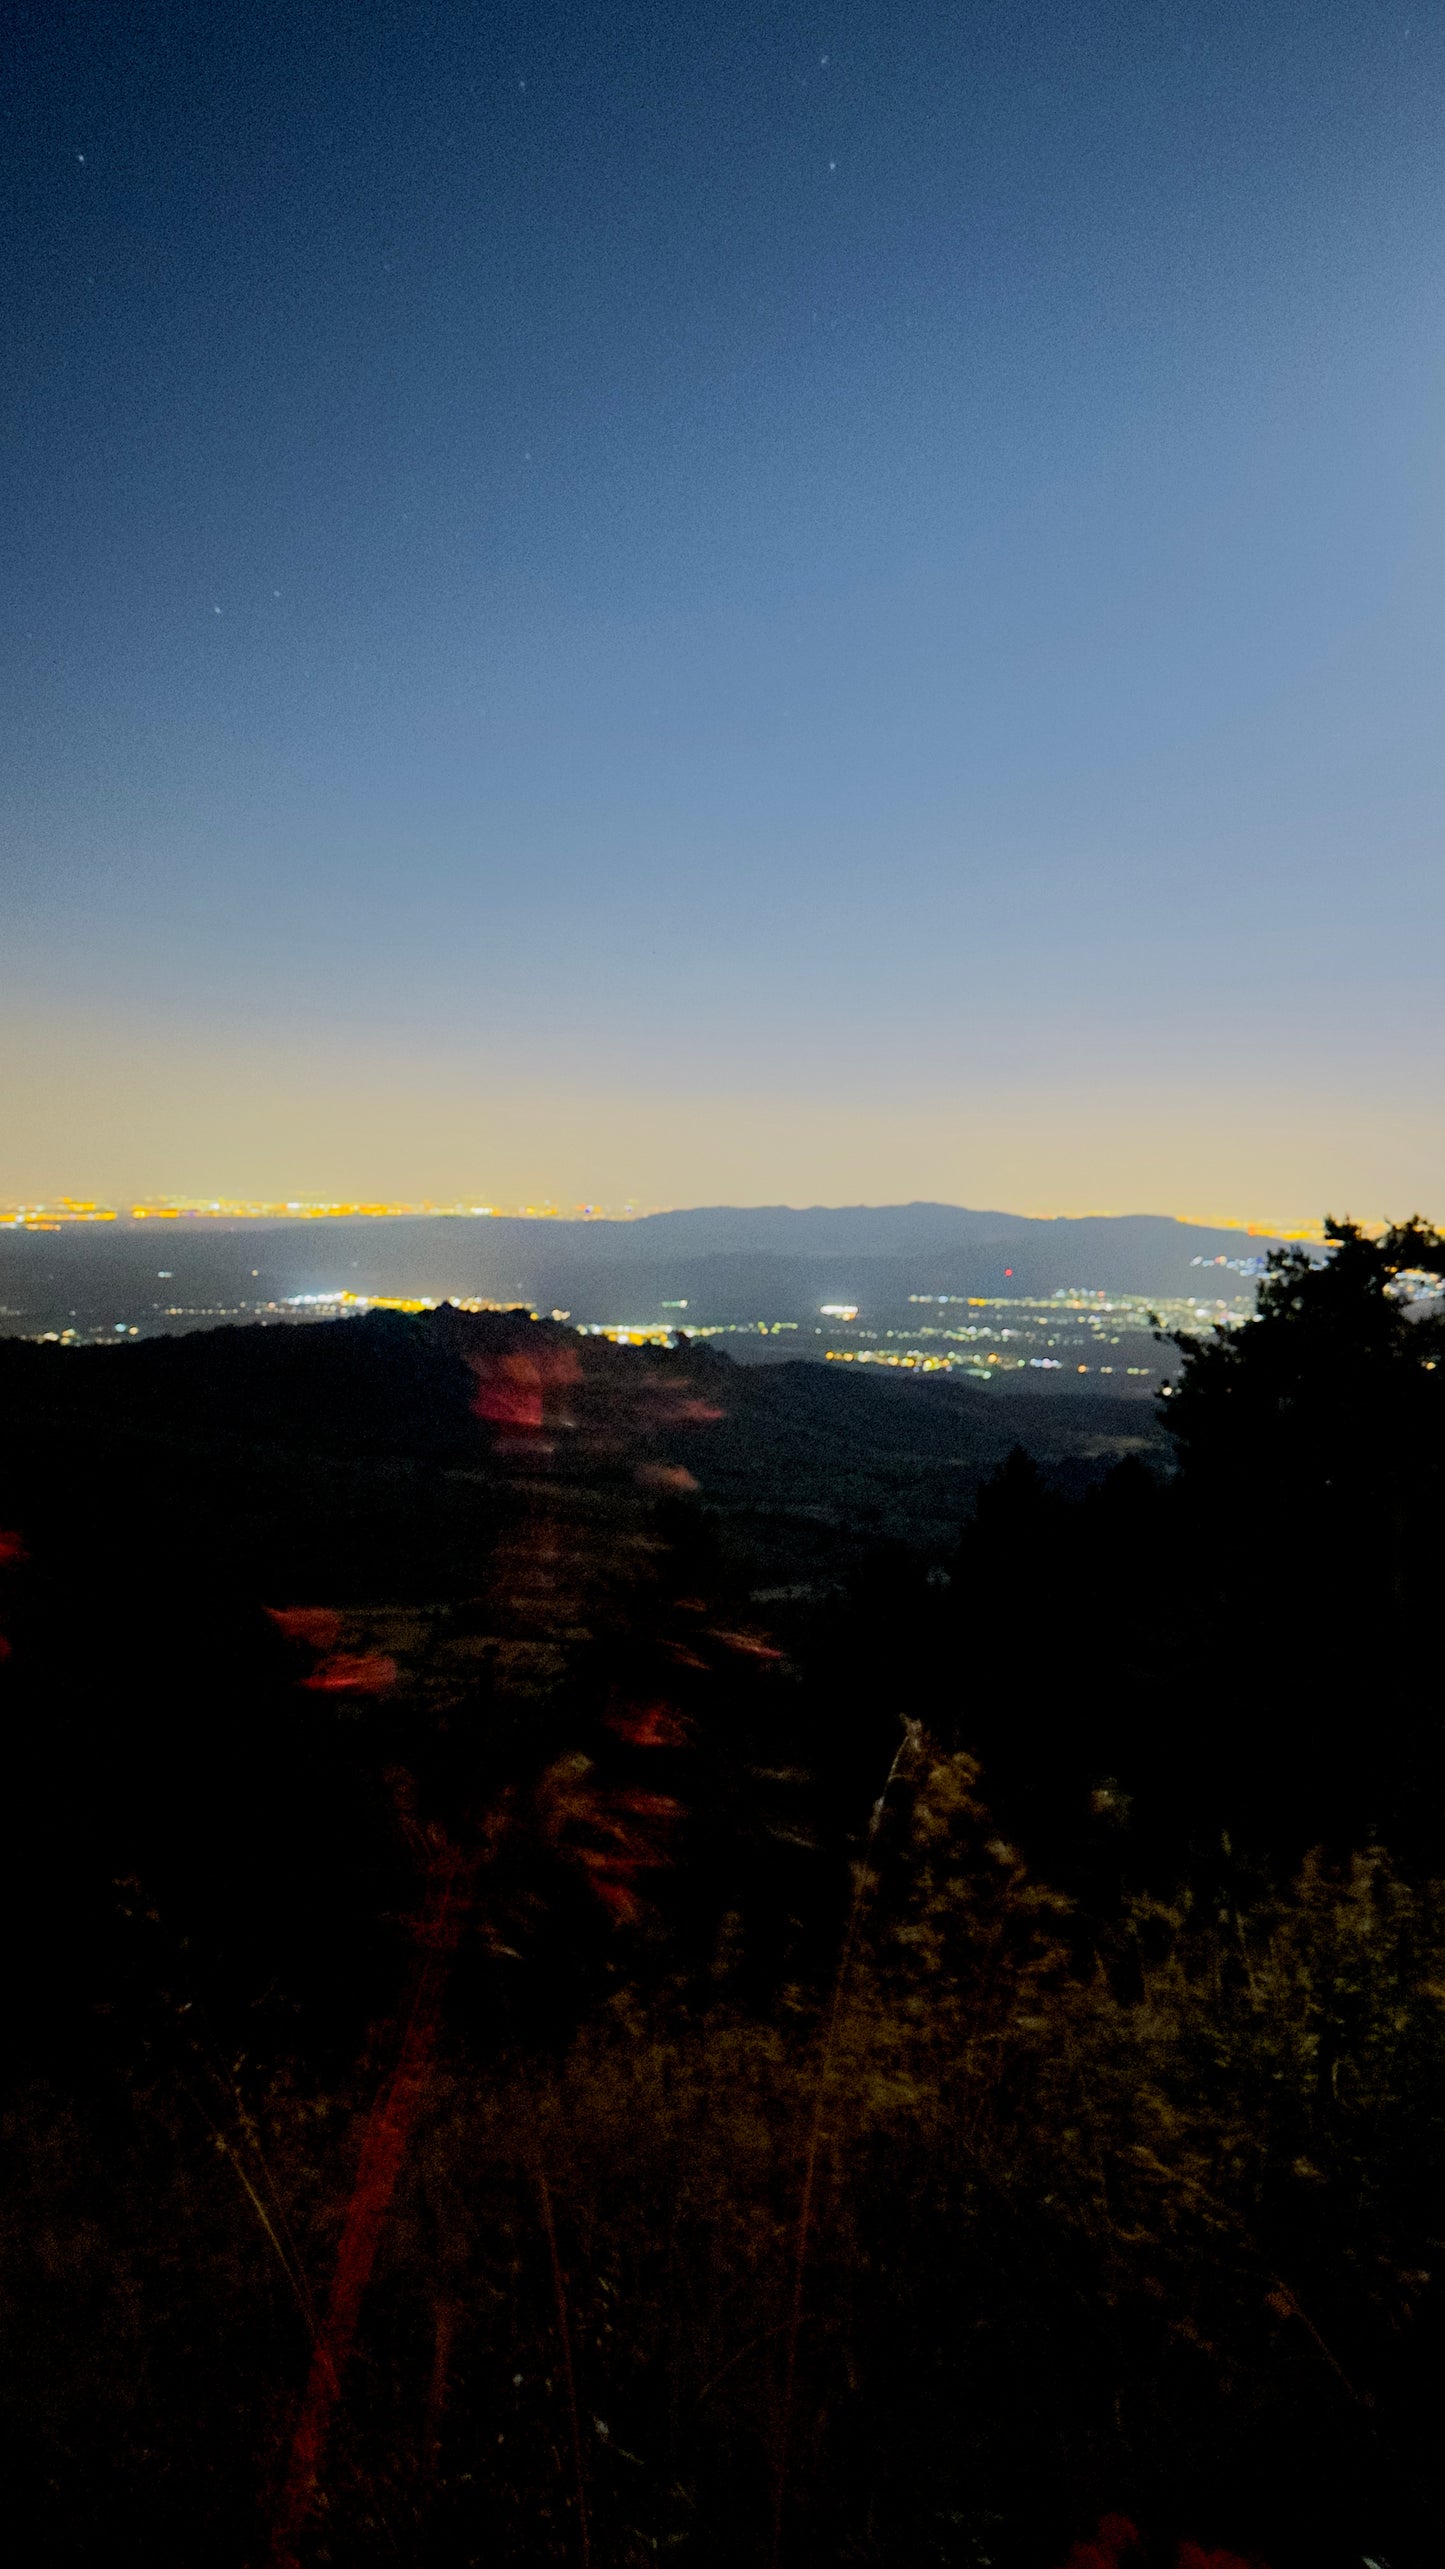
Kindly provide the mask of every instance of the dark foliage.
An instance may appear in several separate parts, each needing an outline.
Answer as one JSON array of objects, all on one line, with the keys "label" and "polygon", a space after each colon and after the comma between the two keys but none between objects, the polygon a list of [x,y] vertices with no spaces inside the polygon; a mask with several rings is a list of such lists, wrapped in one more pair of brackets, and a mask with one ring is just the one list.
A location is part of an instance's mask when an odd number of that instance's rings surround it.
[{"label": "dark foliage", "polygon": [[1173,2569],[1191,2542],[1289,2569],[1435,2557],[1445,2109],[1445,1851],[1430,1639],[1441,1526],[1440,1323],[1409,1281],[1445,1266],[1441,1241],[1416,1223],[1375,1242],[1340,1224],[1328,1259],[1278,1254],[1249,1327],[1186,1350],[1163,1444],[1130,1455],[1096,1414],[1087,1451],[1014,1450],[999,1408],[786,1368],[746,1378],[704,1351],[619,1349],[515,1316],[396,1318],[97,1351],[0,1347],[0,1622],[7,1775],[9,2345],[0,2390],[9,2489],[55,2561],[607,2561],[912,2561],[1051,2569],[1112,2509]]}]

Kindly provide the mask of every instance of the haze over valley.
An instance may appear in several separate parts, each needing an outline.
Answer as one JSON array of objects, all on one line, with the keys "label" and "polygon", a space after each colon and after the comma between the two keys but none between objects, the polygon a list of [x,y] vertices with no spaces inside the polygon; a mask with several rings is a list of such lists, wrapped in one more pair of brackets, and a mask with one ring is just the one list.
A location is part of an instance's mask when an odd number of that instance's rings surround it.
[{"label": "haze over valley", "polygon": [[617,1221],[454,1216],[236,1224],[193,1216],[0,1230],[0,1332],[80,1341],[180,1331],[246,1319],[303,1321],[393,1302],[518,1304],[584,1328],[708,1339],[742,1361],[793,1359],[959,1372],[982,1384],[1006,1377],[1015,1390],[1107,1389],[1117,1397],[1152,1393],[1174,1356],[1155,1342],[1154,1325],[1195,1328],[1249,1310],[1268,1241],[1152,1216],[1048,1220],[920,1203],[897,1207],[694,1208]]}]

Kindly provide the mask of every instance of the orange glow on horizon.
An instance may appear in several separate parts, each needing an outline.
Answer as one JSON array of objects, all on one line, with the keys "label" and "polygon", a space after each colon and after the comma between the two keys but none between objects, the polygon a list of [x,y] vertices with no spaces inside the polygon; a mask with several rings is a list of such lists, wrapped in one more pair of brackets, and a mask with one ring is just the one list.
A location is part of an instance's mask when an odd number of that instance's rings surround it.
[{"label": "orange glow on horizon", "polygon": [[[62,1196],[51,1200],[0,1202],[0,1228],[52,1231],[70,1225],[158,1220],[222,1224],[437,1219],[497,1219],[623,1223],[689,1207],[652,1204],[609,1207],[592,1201],[565,1208],[554,1203],[490,1204],[468,1198],[452,1201],[358,1201],[314,1199],[159,1199],[111,1205]],[[1321,1242],[1323,1222],[1270,1221],[1254,1217],[1189,1210],[1162,1216],[1187,1226],[1238,1232],[1252,1238],[1297,1242]],[[1012,1218],[1030,1221],[1111,1220],[1125,1218],[1116,1206],[1010,1207]],[[1362,1224],[1368,1232],[1386,1228],[1383,1217]],[[735,1208],[743,1212],[757,1208],[742,1203]],[[800,1205],[785,1209],[817,1209]]]}]

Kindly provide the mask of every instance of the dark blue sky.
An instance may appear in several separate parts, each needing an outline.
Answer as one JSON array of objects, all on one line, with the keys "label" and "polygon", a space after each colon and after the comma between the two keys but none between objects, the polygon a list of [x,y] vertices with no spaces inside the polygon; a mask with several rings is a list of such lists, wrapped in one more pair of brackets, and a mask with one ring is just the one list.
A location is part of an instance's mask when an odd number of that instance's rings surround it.
[{"label": "dark blue sky", "polygon": [[1445,516],[1445,11],[1410,4],[859,6],[64,6],[20,7],[4,103],[3,768],[6,1089],[0,1192],[137,1189],[678,1200],[900,1196],[1290,1215],[1428,1201],[1439,1162]]}]

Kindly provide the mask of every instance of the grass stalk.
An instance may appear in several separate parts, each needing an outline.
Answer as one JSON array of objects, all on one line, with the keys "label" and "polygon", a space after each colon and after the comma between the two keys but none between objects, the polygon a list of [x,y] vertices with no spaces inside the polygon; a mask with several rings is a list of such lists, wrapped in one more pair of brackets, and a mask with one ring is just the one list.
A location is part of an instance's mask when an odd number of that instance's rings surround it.
[{"label": "grass stalk", "polygon": [[916,1721],[906,1721],[881,1791],[873,1805],[863,1855],[858,1868],[828,2009],[812,2105],[793,2249],[790,2305],[786,2322],[784,2381],[780,2415],[770,2558],[771,2569],[781,2569],[791,2438],[796,2392],[797,2351],[804,2313],[806,2272],[826,2102],[854,1959],[875,1886],[873,1857],[891,1789],[906,1759],[913,1757],[922,1742],[922,1725]]},{"label": "grass stalk", "polygon": [[551,2192],[540,2152],[535,2161],[534,2171],[550,2262],[556,2315],[569,2408],[574,2471],[579,2550],[582,2569],[590,2569],[590,2530],[587,2504],[581,2426],[572,2343],[568,2295],[557,2236]]}]

